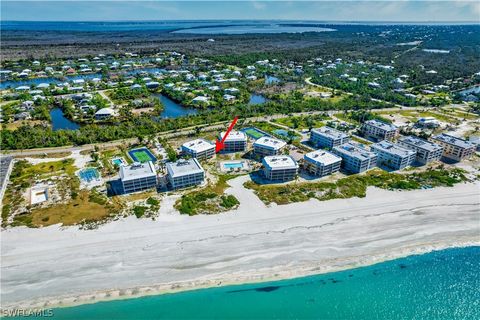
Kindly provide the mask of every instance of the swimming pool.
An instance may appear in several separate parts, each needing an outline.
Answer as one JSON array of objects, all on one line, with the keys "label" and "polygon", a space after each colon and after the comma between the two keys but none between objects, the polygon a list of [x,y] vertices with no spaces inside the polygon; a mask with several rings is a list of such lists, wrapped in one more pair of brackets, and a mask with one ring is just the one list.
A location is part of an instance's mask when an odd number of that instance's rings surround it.
[{"label": "swimming pool", "polygon": [[220,167],[221,171],[226,172],[237,172],[249,170],[249,166],[247,162],[248,161],[242,160],[236,161],[227,161],[221,162]]},{"label": "swimming pool", "polygon": [[87,168],[80,170],[79,173],[78,172],[80,179],[88,183],[94,180],[98,180],[100,179],[100,175],[97,169],[95,168]]},{"label": "swimming pool", "polygon": [[124,165],[126,163],[124,159],[122,158],[115,158],[111,160],[112,164],[118,166]]},{"label": "swimming pool", "polygon": [[226,168],[231,169],[239,168],[243,168],[243,163],[239,162],[241,163],[225,163],[222,165]]}]

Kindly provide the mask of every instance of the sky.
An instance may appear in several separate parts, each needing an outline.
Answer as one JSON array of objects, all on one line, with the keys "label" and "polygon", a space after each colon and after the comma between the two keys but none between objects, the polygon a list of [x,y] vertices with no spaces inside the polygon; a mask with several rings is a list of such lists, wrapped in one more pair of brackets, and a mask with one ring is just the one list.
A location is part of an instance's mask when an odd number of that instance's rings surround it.
[{"label": "sky", "polygon": [[109,21],[132,20],[220,20],[224,19],[295,20],[340,21],[367,21],[444,22],[448,21],[463,22],[480,22],[480,1],[472,1],[456,0],[452,1],[406,0],[366,1],[321,1],[235,1],[231,0],[217,1],[142,1],[138,0],[124,1],[111,0],[107,1],[93,1],[57,0],[53,1],[1,0],[1,20],[38,21]]}]

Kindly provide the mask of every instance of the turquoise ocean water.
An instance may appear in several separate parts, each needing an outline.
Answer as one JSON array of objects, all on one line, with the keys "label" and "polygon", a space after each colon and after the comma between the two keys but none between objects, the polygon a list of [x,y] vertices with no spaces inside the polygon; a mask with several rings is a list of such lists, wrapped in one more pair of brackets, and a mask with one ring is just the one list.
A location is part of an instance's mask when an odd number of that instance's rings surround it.
[{"label": "turquoise ocean water", "polygon": [[411,256],[366,267],[321,275],[258,284],[229,286],[133,299],[99,303],[69,308],[54,309],[54,319],[233,319],[405,319],[480,319],[480,246],[463,248],[442,250],[422,255]]}]

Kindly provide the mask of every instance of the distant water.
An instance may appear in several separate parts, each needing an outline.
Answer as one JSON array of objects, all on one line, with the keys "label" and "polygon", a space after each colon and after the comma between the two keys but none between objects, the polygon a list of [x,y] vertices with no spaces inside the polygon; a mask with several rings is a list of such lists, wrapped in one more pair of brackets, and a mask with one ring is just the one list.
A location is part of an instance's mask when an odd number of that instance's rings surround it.
[{"label": "distant water", "polygon": [[173,31],[173,33],[202,34],[230,34],[228,35],[243,34],[268,33],[268,34],[285,33],[319,32],[336,31],[335,29],[318,27],[319,26],[308,26],[291,24],[287,25],[271,23],[272,24],[263,24],[257,23],[259,24],[234,25],[218,26],[212,26],[200,28],[190,28]]},{"label": "distant water", "polygon": [[[15,88],[21,86],[29,86],[33,85],[36,86],[42,83],[46,83],[48,84],[52,83],[57,84],[61,83],[68,82],[80,79],[87,81],[91,80],[95,78],[103,78],[103,75],[100,73],[91,73],[89,74],[84,74],[72,76],[66,76],[62,79],[51,77],[45,77],[29,79],[19,80],[4,80],[0,81],[0,89]],[[162,68],[140,68],[132,70],[116,70],[113,72],[126,75],[136,75],[142,73],[146,73],[150,74],[161,73],[166,70]]]},{"label": "distant water", "polygon": [[55,319],[181,319],[363,319],[464,319],[480,319],[480,246],[463,248],[442,250],[422,255],[411,256],[366,267],[326,274],[273,282],[222,287],[133,299],[105,302],[69,308],[54,309]]},{"label": "distant water", "polygon": [[208,34],[237,34],[260,33],[289,33],[314,32],[335,31],[334,29],[321,27],[316,23],[307,23],[299,21],[291,21],[287,23],[279,21],[241,20],[220,20],[210,21],[206,20],[188,21],[175,21],[109,21],[85,22],[77,21],[69,22],[55,21],[51,22],[29,21],[1,21],[0,26],[3,31],[63,31],[86,32],[118,32],[141,31],[154,31],[166,33],[172,32],[177,33]]}]

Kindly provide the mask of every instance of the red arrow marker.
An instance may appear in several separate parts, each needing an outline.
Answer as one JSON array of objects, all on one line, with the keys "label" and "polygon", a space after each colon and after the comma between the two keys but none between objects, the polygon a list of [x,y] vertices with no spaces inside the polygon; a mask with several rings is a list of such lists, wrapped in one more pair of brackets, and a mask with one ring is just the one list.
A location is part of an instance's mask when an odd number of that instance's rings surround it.
[{"label": "red arrow marker", "polygon": [[225,134],[222,138],[222,140],[216,140],[215,152],[217,153],[223,149],[224,147],[224,142],[227,137],[233,128],[236,123],[238,119],[238,116],[236,116],[228,128]]}]

